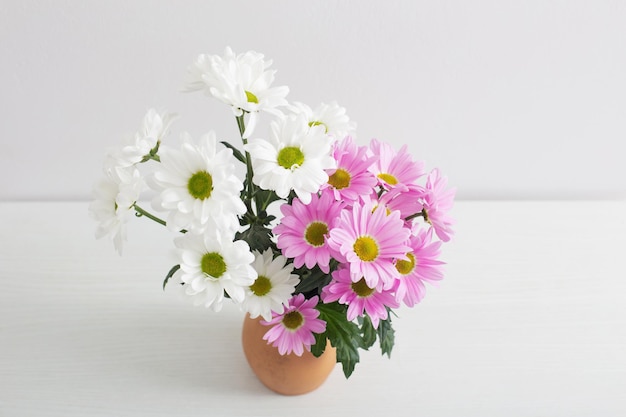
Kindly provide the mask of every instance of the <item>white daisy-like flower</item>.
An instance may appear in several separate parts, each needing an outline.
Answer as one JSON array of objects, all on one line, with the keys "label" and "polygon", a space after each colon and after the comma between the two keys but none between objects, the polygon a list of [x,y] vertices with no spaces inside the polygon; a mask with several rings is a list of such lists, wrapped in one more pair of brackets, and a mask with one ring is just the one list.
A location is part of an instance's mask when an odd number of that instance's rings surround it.
[{"label": "white daisy-like flower", "polygon": [[266,140],[257,138],[251,140],[243,147],[250,153],[254,171],[253,182],[264,189],[274,190],[279,197],[286,198],[292,189],[304,204],[308,204],[311,200],[311,194],[319,191],[321,185],[328,181],[328,175],[325,170],[336,169],[336,161],[331,155],[333,138],[325,134],[325,129],[322,125],[309,126],[304,115],[292,115],[272,121],[270,138]]},{"label": "white daisy-like flower", "polygon": [[134,205],[144,187],[144,183],[139,172],[135,167],[124,169],[120,168],[110,172],[106,172],[104,178],[94,185],[94,198],[89,207],[90,216],[99,222],[95,235],[98,239],[108,235],[113,242],[115,248],[121,256],[122,252],[123,242],[127,240],[126,233],[126,224],[134,213]]},{"label": "white daisy-like flower", "polygon": [[125,168],[144,161],[151,151],[157,147],[168,132],[171,124],[178,115],[167,113],[160,114],[154,109],[149,109],[143,119],[141,128],[132,136],[125,139],[121,147],[110,150],[105,161],[105,169],[114,169],[118,167]]},{"label": "white daisy-like flower", "polygon": [[192,297],[195,305],[203,305],[217,312],[222,308],[225,291],[235,303],[242,303],[245,297],[247,288],[255,282],[257,274],[251,264],[254,260],[254,256],[246,242],[241,240],[233,241],[223,236],[219,232],[214,234],[197,235],[188,233],[179,238],[175,239],[175,244],[181,250],[180,277],[183,284],[182,288],[185,294]]},{"label": "white daisy-like flower", "polygon": [[356,123],[350,120],[346,113],[346,109],[340,106],[334,101],[330,103],[322,103],[314,109],[303,103],[297,102],[290,105],[288,109],[297,114],[302,114],[306,117],[307,121],[310,126],[321,125],[325,128],[326,134],[330,135],[339,140],[349,135],[353,136],[356,129]]},{"label": "white daisy-like flower", "polygon": [[245,111],[250,113],[250,119],[243,137],[247,138],[252,133],[257,121],[257,112],[264,111],[275,114],[281,114],[276,108],[288,104],[285,98],[289,91],[288,86],[270,87],[274,80],[275,70],[267,69],[272,65],[272,60],[265,60],[263,54],[253,51],[236,54],[227,46],[223,56],[203,54],[198,57],[190,68],[191,79],[187,85],[186,90],[191,91],[201,90],[219,100],[231,106],[236,116],[240,116]]},{"label": "white daisy-like flower", "polygon": [[292,274],[293,268],[293,264],[286,265],[287,260],[284,256],[280,255],[273,259],[273,252],[269,249],[262,253],[254,251],[255,260],[252,265],[258,275],[254,283],[247,288],[246,292],[246,296],[241,306],[243,310],[249,313],[251,318],[262,316],[264,320],[268,321],[272,319],[272,312],[282,314],[292,295],[296,286],[299,282],[299,276]]},{"label": "white daisy-like flower", "polygon": [[235,174],[235,160],[231,149],[225,148],[218,151],[215,133],[211,131],[196,143],[184,132],[181,139],[182,143],[179,150],[162,148],[160,169],[155,172],[153,178],[154,187],[160,192],[153,202],[153,207],[158,210],[164,209],[169,211],[167,223],[172,230],[185,229],[202,234],[208,229],[217,229],[231,236],[238,230],[239,224],[237,216],[246,212],[246,208],[240,197],[240,192],[243,188],[243,183]]}]

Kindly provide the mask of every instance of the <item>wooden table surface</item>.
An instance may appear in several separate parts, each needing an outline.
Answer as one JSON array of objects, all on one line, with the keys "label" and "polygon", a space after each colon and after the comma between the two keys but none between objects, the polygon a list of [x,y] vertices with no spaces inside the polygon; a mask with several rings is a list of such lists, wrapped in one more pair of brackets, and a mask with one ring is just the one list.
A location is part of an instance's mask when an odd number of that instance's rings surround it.
[{"label": "wooden table surface", "polygon": [[510,202],[459,201],[453,210],[458,223],[456,236],[443,250],[447,276],[438,288],[430,287],[424,302],[412,309],[400,309],[395,320],[396,345],[390,359],[381,356],[377,347],[363,354],[353,376],[346,381],[338,365],[322,388],[304,396],[286,397],[272,393],[259,383],[246,364],[239,341],[243,314],[230,304],[220,314],[190,304],[172,285],[162,291],[162,278],[175,262],[168,230],[141,218],[131,224],[123,257],[117,256],[110,241],[94,239],[95,223],[87,216],[87,202],[0,202],[1,235],[0,246],[0,416],[392,416],[626,416],[626,201]]}]

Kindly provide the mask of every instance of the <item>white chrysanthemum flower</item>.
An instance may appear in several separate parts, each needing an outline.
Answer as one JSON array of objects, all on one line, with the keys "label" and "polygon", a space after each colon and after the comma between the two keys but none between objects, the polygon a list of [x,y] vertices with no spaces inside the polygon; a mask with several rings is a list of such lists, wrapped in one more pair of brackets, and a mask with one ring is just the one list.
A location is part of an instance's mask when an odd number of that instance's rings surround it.
[{"label": "white chrysanthemum flower", "polygon": [[117,251],[121,256],[123,243],[126,239],[126,224],[134,212],[134,206],[144,186],[144,182],[136,168],[132,167],[124,169],[121,168],[105,173],[105,177],[94,186],[94,199],[89,207],[89,212],[92,218],[99,222],[95,234],[98,239],[106,236],[110,237]]},{"label": "white chrysanthemum flower", "polygon": [[297,114],[303,114],[306,118],[309,126],[321,125],[324,126],[326,133],[339,140],[349,135],[354,135],[356,128],[356,123],[350,120],[346,113],[346,109],[333,101],[329,104],[321,103],[317,108],[313,109],[304,103],[296,102],[289,106],[290,110]]},{"label": "white chrysanthemum flower", "polygon": [[151,151],[157,147],[168,132],[171,124],[177,116],[174,114],[166,113],[160,114],[154,109],[149,109],[143,119],[141,128],[131,137],[126,138],[123,145],[119,148],[114,149],[110,151],[105,162],[106,169],[113,169],[117,167],[128,167],[138,163],[144,161]]},{"label": "white chrysanthemum flower", "polygon": [[177,150],[162,147],[160,169],[153,174],[154,185],[160,193],[153,202],[155,209],[164,209],[169,211],[167,223],[172,230],[186,229],[198,233],[203,233],[208,229],[217,229],[231,236],[239,229],[239,222],[237,216],[246,212],[246,208],[240,197],[240,192],[243,188],[243,184],[235,174],[235,160],[231,149],[225,148],[218,152],[215,132],[210,132],[195,143],[188,134],[183,133],[181,148]]},{"label": "white chrysanthemum flower", "polygon": [[235,303],[240,303],[244,300],[247,288],[252,285],[257,277],[257,273],[251,265],[254,260],[254,256],[246,242],[241,240],[233,241],[223,236],[219,233],[202,235],[188,233],[174,241],[181,252],[180,270],[182,271],[180,278],[183,284],[183,290],[185,294],[192,297],[195,305],[203,305],[216,311],[221,310],[225,291]]},{"label": "white chrysanthemum flower", "polygon": [[203,54],[198,57],[190,69],[191,79],[186,88],[187,92],[200,90],[231,106],[236,116],[241,116],[243,111],[250,112],[250,119],[243,137],[247,138],[252,132],[257,122],[257,112],[262,111],[279,114],[275,107],[287,105],[285,98],[289,91],[288,86],[270,87],[274,80],[275,70],[268,70],[273,61],[264,59],[264,55],[253,51],[236,55],[228,46],[223,56]]},{"label": "white chrysanthemum flower", "polygon": [[252,265],[258,275],[255,281],[246,291],[246,296],[241,306],[243,310],[249,313],[251,318],[255,318],[261,316],[267,321],[272,320],[272,312],[282,314],[292,295],[296,286],[299,282],[299,276],[292,274],[293,268],[293,264],[286,265],[287,260],[284,256],[280,255],[273,259],[273,252],[269,249],[262,253],[254,251],[255,260]]},{"label": "white chrysanthemum flower", "polygon": [[321,185],[328,181],[328,176],[325,170],[336,169],[336,161],[331,155],[333,138],[325,134],[324,126],[310,126],[303,115],[290,115],[271,122],[271,134],[268,140],[255,138],[250,140],[244,147],[250,153],[254,171],[253,182],[264,189],[274,190],[279,197],[286,198],[292,189],[305,205],[311,201],[311,194],[319,191]]}]

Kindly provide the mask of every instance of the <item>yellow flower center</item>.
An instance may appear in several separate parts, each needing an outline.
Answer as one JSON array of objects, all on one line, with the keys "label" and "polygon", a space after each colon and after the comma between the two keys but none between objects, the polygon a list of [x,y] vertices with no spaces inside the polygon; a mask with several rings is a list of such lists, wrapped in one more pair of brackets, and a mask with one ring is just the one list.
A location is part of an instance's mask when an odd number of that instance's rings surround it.
[{"label": "yellow flower center", "polygon": [[349,172],[343,169],[339,168],[329,178],[328,183],[336,189],[343,189],[349,187],[351,179],[351,176]]},{"label": "yellow flower center", "polygon": [[374,293],[374,289],[369,287],[366,283],[364,278],[361,278],[358,282],[354,282],[350,285],[355,294],[360,297],[363,298],[369,297],[370,295]]},{"label": "yellow flower center", "polygon": [[377,177],[381,179],[387,183],[391,185],[395,185],[398,183],[398,179],[394,176],[388,173],[379,173]]},{"label": "yellow flower center", "polygon": [[379,249],[376,241],[372,237],[366,236],[362,236],[357,238],[353,246],[353,249],[356,254],[362,261],[369,262],[374,260],[378,257]]},{"label": "yellow flower center", "polygon": [[308,225],[305,231],[305,239],[311,246],[318,247],[323,246],[325,240],[325,236],[328,232],[328,225],[322,222],[316,221]]},{"label": "yellow flower center", "polygon": [[248,102],[258,104],[258,98],[251,92],[246,90],[245,92],[246,96]]},{"label": "yellow flower center", "polygon": [[211,252],[203,255],[201,262],[201,268],[202,272],[208,276],[215,278],[220,278],[226,271],[227,267],[222,255],[216,252]]},{"label": "yellow flower center", "polygon": [[260,297],[268,294],[272,288],[271,280],[265,276],[259,275],[255,281],[249,288],[255,295]]},{"label": "yellow flower center", "polygon": [[[390,215],[392,212],[389,208],[385,206],[386,216]],[[377,203],[373,208],[371,212],[373,213],[380,207]]]},{"label": "yellow flower center", "polygon": [[301,313],[297,311],[293,311],[284,315],[282,320],[282,324],[288,329],[293,331],[299,328],[303,323],[304,319]]},{"label": "yellow flower center", "polygon": [[286,169],[293,169],[299,167],[304,161],[304,155],[301,150],[297,147],[285,147],[279,151],[277,158],[277,164]]},{"label": "yellow flower center", "polygon": [[324,126],[325,130],[325,133],[328,133],[328,126],[324,123],[320,121],[312,121],[308,123],[309,127],[317,126],[321,125]]},{"label": "yellow flower center", "polygon": [[396,264],[396,268],[401,275],[407,275],[414,271],[416,265],[416,261],[415,257],[413,253],[407,253],[406,255],[409,260],[397,260]]},{"label": "yellow flower center", "polygon": [[190,195],[197,199],[203,200],[210,197],[212,192],[213,188],[212,176],[208,172],[204,171],[199,171],[194,174],[189,178],[187,186]]}]

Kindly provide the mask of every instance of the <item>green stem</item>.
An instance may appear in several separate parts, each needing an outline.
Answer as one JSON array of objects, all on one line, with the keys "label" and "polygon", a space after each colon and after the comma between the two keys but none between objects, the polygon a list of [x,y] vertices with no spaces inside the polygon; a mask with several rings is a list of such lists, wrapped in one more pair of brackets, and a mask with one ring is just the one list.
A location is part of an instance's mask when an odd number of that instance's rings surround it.
[{"label": "green stem", "polygon": [[424,217],[426,221],[427,219],[427,215],[425,210],[424,209],[420,212],[416,213],[409,216],[404,220],[409,221],[415,218],[420,217]]},{"label": "green stem", "polygon": [[236,116],[237,124],[239,129],[240,135],[242,139],[244,144],[248,143],[247,142],[247,140],[242,138],[245,131],[245,123],[244,119],[245,113],[243,113],[239,116]]},{"label": "green stem", "polygon": [[148,212],[139,206],[135,203],[133,206],[135,210],[138,217],[144,216],[164,226],[166,226],[167,225],[165,221]]},{"label": "green stem", "polygon": [[[247,170],[245,186],[247,199],[252,199],[253,193],[253,183],[252,185],[253,170],[251,162],[251,158],[249,152],[245,150],[246,168]],[[242,141],[245,146],[248,142],[247,139],[243,137],[245,130],[245,119],[244,121],[245,112],[236,117],[237,123]]]}]

